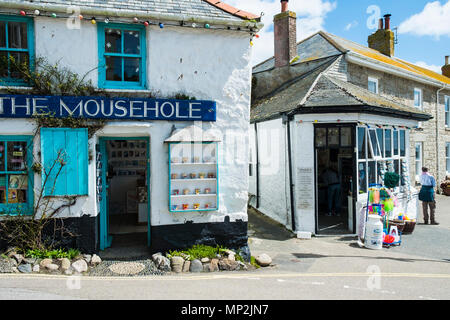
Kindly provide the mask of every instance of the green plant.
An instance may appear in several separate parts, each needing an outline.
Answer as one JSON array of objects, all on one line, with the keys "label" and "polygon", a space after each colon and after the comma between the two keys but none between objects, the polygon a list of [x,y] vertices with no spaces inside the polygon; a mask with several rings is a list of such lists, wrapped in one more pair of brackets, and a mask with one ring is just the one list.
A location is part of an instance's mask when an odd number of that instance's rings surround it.
[{"label": "green plant", "polygon": [[227,249],[221,246],[211,247],[213,246],[201,245],[194,245],[194,246],[188,249],[184,250],[177,250],[169,251],[167,256],[169,257],[178,256],[189,256],[189,260],[192,260],[204,258],[211,258],[209,259],[215,258],[217,254],[223,254],[225,253]]},{"label": "green plant", "polygon": [[67,258],[71,260],[75,258],[77,256],[81,254],[79,250],[70,248],[72,249],[67,250],[60,248],[58,249],[49,250],[45,249],[29,249],[24,253],[26,257],[34,258],[38,258],[42,259],[47,258],[54,259],[63,258]]},{"label": "green plant", "polygon": [[260,267],[256,261],[256,258],[253,256],[251,256],[251,259],[250,264],[254,267],[258,269],[259,267],[260,269]]}]

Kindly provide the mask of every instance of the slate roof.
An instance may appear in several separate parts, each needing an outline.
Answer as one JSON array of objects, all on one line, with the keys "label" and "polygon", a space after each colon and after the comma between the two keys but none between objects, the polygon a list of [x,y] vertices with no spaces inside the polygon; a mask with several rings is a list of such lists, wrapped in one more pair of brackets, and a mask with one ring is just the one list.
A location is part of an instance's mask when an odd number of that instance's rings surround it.
[{"label": "slate roof", "polygon": [[[326,32],[321,31],[297,43],[297,51],[300,58],[297,63],[301,63],[307,59],[316,59],[327,55],[329,56],[333,54],[350,52],[358,54],[363,58],[369,61],[375,61],[384,64],[388,67],[395,67],[412,73],[420,77],[430,80],[438,81],[445,84],[450,84],[450,78],[443,75],[418,66],[395,57],[391,57],[384,55],[377,51],[362,45]],[[269,70],[274,67],[274,56],[253,67],[253,73]]]},{"label": "slate roof", "polygon": [[[53,5],[76,6],[91,8],[99,8],[119,10],[123,10],[170,15],[181,15],[206,18],[215,18],[241,21],[251,19],[259,20],[259,16],[237,9],[222,2],[217,0],[8,0],[3,2],[40,5],[44,7]],[[3,5],[0,2],[0,7]]]},{"label": "slate roof", "polygon": [[432,118],[429,114],[411,109],[411,108],[398,102],[370,92],[353,84],[341,80],[330,75],[324,72],[338,59],[336,58],[331,61],[325,60],[326,62],[311,71],[304,74],[284,85],[261,100],[254,103],[251,110],[251,122],[258,122],[278,118],[282,114],[311,113],[341,113],[360,112],[426,121]]}]

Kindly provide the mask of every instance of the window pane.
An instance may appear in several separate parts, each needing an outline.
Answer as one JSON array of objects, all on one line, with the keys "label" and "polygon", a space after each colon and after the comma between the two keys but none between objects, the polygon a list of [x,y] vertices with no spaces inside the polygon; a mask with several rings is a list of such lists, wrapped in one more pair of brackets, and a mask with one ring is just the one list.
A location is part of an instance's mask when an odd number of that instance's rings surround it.
[{"label": "window pane", "polygon": [[341,128],[341,146],[344,147],[351,147],[352,145],[352,128],[348,127],[343,127],[345,128]]},{"label": "window pane", "polygon": [[8,75],[8,54],[5,52],[0,52],[0,77],[7,77]]},{"label": "window pane", "polygon": [[365,159],[366,157],[366,150],[365,152],[366,146],[366,139],[365,128],[358,128],[358,158],[361,159]]},{"label": "window pane", "polygon": [[377,183],[376,174],[376,162],[374,161],[369,161],[368,164],[368,182],[370,187],[370,184],[375,184]]},{"label": "window pane", "polygon": [[124,58],[124,81],[128,81],[139,82],[140,80],[140,59],[138,58]]},{"label": "window pane", "polygon": [[391,157],[392,155],[392,146],[391,135],[391,131],[390,129],[386,129],[385,132],[385,157]]},{"label": "window pane", "polygon": [[5,164],[5,142],[0,142],[0,171],[6,171]]},{"label": "window pane", "polygon": [[421,106],[421,92],[418,90],[414,90],[414,106],[419,107]]},{"label": "window pane", "polygon": [[383,176],[386,171],[386,165],[385,161],[378,161],[377,164],[377,178],[379,183],[382,184],[383,182]]},{"label": "window pane", "polygon": [[8,203],[26,203],[27,201],[27,196],[26,198],[27,193],[28,183],[28,176],[26,175],[9,175],[8,194]]},{"label": "window pane", "polygon": [[420,177],[422,165],[422,144],[420,143],[416,143],[415,148],[415,163],[416,175]]},{"label": "window pane", "polygon": [[24,22],[9,22],[8,25],[8,42],[9,48],[17,48],[26,49],[28,48],[27,41],[27,24]]},{"label": "window pane", "polygon": [[383,129],[377,129],[376,132],[377,132],[378,142],[380,146],[380,154],[383,158],[384,154],[384,142],[383,133]]},{"label": "window pane", "polygon": [[400,160],[394,160],[394,172],[400,175],[401,177],[400,168]]},{"label": "window pane", "polygon": [[6,46],[6,26],[5,22],[0,22],[0,47],[5,48]]},{"label": "window pane", "polygon": [[359,189],[359,193],[366,193],[367,191],[366,172],[366,164],[365,162],[363,163],[359,163],[358,166],[358,173]]},{"label": "window pane", "polygon": [[25,52],[17,53],[17,52],[11,54],[12,59],[10,63],[10,77],[18,79],[23,78],[23,73],[19,70],[28,70],[29,61],[28,60],[28,53],[23,53]]},{"label": "window pane", "polygon": [[26,142],[7,142],[7,171],[22,171],[26,170]]},{"label": "window pane", "polygon": [[328,128],[328,146],[339,146],[339,128]]},{"label": "window pane", "polygon": [[121,40],[122,34],[121,30],[117,29],[112,29],[109,28],[105,29],[105,52],[112,53],[121,53]]},{"label": "window pane", "polygon": [[316,139],[316,147],[325,147],[326,145],[326,132],[327,132],[326,128],[316,128],[315,132],[316,134],[315,141]]},{"label": "window pane", "polygon": [[406,141],[405,134],[406,136],[405,130],[401,130],[400,133],[400,156],[402,157],[406,156]]},{"label": "window pane", "polygon": [[446,168],[447,174],[450,174],[450,143],[446,143]]},{"label": "window pane", "polygon": [[6,186],[7,176],[3,174],[4,175],[0,175],[0,203],[6,203]]},{"label": "window pane", "polygon": [[140,54],[140,42],[139,31],[125,30],[124,33],[124,53],[129,54]]},{"label": "window pane", "polygon": [[394,130],[393,133],[393,142],[394,156],[397,155],[399,155],[399,151],[398,136],[398,130]]},{"label": "window pane", "polygon": [[106,80],[113,81],[122,81],[122,58],[118,57],[106,57]]},{"label": "window pane", "polygon": [[373,93],[377,93],[377,83],[374,81],[369,80],[368,85],[368,90]]},{"label": "window pane", "polygon": [[369,134],[371,142],[372,148],[375,157],[376,156],[380,156],[378,144],[377,140],[377,136],[375,130],[369,130]]}]

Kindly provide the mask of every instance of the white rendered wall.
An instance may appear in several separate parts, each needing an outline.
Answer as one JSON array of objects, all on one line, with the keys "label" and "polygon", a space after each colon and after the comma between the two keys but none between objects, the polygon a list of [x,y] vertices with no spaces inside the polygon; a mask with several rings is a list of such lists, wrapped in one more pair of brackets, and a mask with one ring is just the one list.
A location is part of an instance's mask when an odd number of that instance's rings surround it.
[{"label": "white rendered wall", "polygon": [[[207,130],[212,128],[222,134],[222,140],[219,144],[219,212],[169,213],[168,208],[168,146],[163,141],[170,136],[173,126],[181,128],[194,124],[193,122],[179,122],[159,121],[139,122],[125,121],[108,123],[90,142],[90,153],[95,156],[95,145],[99,136],[149,136],[151,141],[151,225],[162,225],[184,223],[189,220],[196,222],[223,222],[227,215],[231,221],[239,220],[247,221],[249,140],[248,133],[250,112],[251,72],[249,35],[244,32],[211,30],[175,27],[155,28],[147,28],[148,66],[148,88],[157,98],[165,98],[181,92],[199,99],[213,100],[217,102],[217,122],[195,123]],[[46,56],[51,63],[59,62],[60,66],[65,66],[82,75],[98,67],[97,28],[88,22],[82,22],[80,30],[68,29],[64,19],[36,18],[35,31],[36,56]],[[96,198],[95,161],[89,163],[89,197],[81,197],[74,206],[62,212],[60,217],[78,217],[85,214],[93,216],[98,214]],[[33,134],[34,126],[27,120],[0,119],[0,134]],[[88,77],[96,86],[98,71],[94,70]],[[35,138],[35,153],[39,150],[40,140]],[[35,186],[40,186],[40,177],[35,178]]]}]

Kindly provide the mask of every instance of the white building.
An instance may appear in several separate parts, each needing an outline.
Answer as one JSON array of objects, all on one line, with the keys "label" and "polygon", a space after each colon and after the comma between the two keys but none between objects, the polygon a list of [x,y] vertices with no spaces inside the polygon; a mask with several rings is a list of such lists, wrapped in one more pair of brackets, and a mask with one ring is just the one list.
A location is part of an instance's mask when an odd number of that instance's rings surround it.
[{"label": "white building", "polygon": [[[42,161],[45,169],[61,148],[68,156],[69,161],[57,181],[55,190],[46,190],[46,194],[62,197],[76,196],[75,203],[57,214],[78,236],[67,243],[90,252],[114,245],[114,232],[144,232],[153,251],[184,247],[200,243],[238,248],[247,246],[248,126],[250,115],[251,71],[251,38],[261,27],[259,17],[210,0],[144,1],[86,1],[37,0],[31,1],[6,0],[0,3],[0,54],[23,59],[45,57],[48,61],[70,69],[93,83],[100,91],[93,97],[40,96],[17,77],[9,65],[2,67],[0,102],[0,209],[5,213],[21,205],[31,212],[36,204],[45,175],[21,168],[19,164]],[[86,129],[39,128],[36,135],[36,121],[29,117],[46,111],[55,111],[57,117],[69,115],[106,120],[106,125],[89,138]],[[10,183],[19,174],[26,183],[19,187]],[[180,179],[185,175],[196,174],[190,179]],[[191,147],[194,140],[200,147]],[[63,201],[56,196],[55,203]]]},{"label": "white building", "polygon": [[[418,218],[418,191],[415,187],[415,146],[417,140],[421,138],[429,153],[427,162],[421,163],[434,169],[437,161],[443,163],[443,158],[432,157],[438,153],[434,149],[438,143],[443,156],[443,141],[447,134],[443,125],[447,113],[447,99],[443,97],[449,94],[450,78],[416,66],[393,56],[393,32],[389,28],[390,15],[386,16],[375,36],[392,42],[380,47],[392,49],[390,54],[366,47],[321,31],[296,43],[295,12],[285,11],[274,17],[275,55],[253,68],[251,123],[250,190],[252,206],[295,232],[304,232],[308,235],[333,233],[350,234],[361,233],[361,222],[367,209],[368,195],[367,191],[371,184],[383,184],[384,172],[389,171],[397,173],[401,179],[394,192],[399,202],[393,214],[405,213],[412,219]],[[327,167],[334,167],[338,174],[338,180],[331,184],[340,184],[340,216],[328,216],[336,206],[328,207],[329,196],[323,174]],[[422,88],[426,95],[416,100],[417,88]],[[392,35],[392,37],[379,37],[379,33]],[[433,117],[439,118],[437,131],[436,122]]]}]

